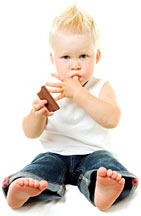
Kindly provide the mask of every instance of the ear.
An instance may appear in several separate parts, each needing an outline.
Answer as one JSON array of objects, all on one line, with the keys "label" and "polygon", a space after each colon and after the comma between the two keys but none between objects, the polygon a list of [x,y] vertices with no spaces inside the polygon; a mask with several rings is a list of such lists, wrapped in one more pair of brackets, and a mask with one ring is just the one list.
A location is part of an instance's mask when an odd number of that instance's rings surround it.
[{"label": "ear", "polygon": [[96,55],[96,63],[98,63],[100,61],[101,57],[101,53],[100,49],[98,49]]},{"label": "ear", "polygon": [[54,64],[53,53],[51,51],[50,54],[51,63]]}]

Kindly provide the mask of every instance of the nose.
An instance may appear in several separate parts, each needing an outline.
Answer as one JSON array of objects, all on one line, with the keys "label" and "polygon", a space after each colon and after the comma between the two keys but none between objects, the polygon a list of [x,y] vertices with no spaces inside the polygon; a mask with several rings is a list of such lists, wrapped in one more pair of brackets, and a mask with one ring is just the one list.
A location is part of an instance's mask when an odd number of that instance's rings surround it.
[{"label": "nose", "polygon": [[72,59],[71,66],[71,70],[80,70],[81,68],[79,61],[80,60],[74,59]]}]

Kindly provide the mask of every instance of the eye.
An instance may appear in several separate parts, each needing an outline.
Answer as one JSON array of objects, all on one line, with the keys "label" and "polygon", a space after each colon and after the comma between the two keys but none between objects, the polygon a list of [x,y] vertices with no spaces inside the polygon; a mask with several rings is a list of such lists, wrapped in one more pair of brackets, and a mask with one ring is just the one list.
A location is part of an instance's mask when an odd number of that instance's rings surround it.
[{"label": "eye", "polygon": [[84,59],[88,57],[86,54],[83,54],[79,57],[83,59]]},{"label": "eye", "polygon": [[70,57],[66,55],[67,56],[63,56],[62,58],[68,60]]}]

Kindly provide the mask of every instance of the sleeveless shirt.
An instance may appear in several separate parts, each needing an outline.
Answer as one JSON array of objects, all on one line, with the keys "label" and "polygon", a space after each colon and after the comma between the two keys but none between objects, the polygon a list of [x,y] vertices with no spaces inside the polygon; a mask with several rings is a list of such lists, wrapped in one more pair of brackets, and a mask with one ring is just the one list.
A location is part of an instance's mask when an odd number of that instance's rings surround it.
[{"label": "sleeveless shirt", "polygon": [[[109,129],[103,127],[94,121],[77,103],[73,101],[73,99],[68,98],[64,98],[57,102],[60,106],[60,110],[56,111],[53,116],[48,118],[48,122],[44,131],[39,138],[43,146],[44,151],[52,152],[57,153],[63,155],[77,155],[88,154],[98,150],[106,149],[110,142],[109,137]],[[100,92],[103,86],[107,81],[100,79],[95,79],[93,76],[86,84],[84,87],[94,96],[99,97]]]}]

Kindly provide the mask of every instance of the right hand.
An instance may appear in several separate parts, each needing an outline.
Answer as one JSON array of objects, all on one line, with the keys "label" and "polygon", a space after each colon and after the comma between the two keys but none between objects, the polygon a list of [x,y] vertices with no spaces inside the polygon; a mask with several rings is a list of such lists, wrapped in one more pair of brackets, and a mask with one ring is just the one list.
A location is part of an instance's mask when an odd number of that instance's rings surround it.
[{"label": "right hand", "polygon": [[38,115],[48,117],[49,116],[51,116],[55,113],[53,112],[49,112],[49,111],[45,105],[46,103],[47,105],[47,100],[41,100],[38,98],[34,100],[32,106],[33,108],[33,112]]},{"label": "right hand", "polygon": [[79,77],[77,76],[72,77],[74,78],[64,78],[58,74],[54,73],[50,74],[55,78],[56,78],[60,81],[62,82],[60,83],[61,82],[57,83],[52,83],[48,82],[47,81],[46,86],[54,87],[57,89],[48,89],[50,93],[60,93],[60,95],[55,98],[56,101],[61,99],[65,97],[71,98],[75,98],[74,97],[77,91],[79,91],[80,88],[82,88],[82,86],[79,80]]}]

